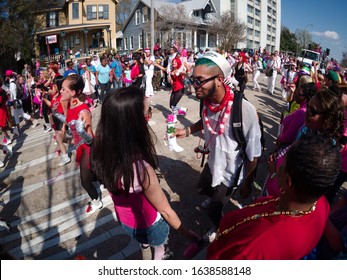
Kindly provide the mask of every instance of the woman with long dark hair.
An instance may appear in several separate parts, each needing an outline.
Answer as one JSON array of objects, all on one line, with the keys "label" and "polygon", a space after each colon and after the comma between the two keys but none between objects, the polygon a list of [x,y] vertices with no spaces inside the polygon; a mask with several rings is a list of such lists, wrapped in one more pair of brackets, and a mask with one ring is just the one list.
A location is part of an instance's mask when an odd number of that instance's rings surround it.
[{"label": "woman with long dark hair", "polygon": [[170,226],[182,233],[188,238],[193,240],[198,239],[197,235],[184,227],[176,213],[171,207],[161,187],[155,172],[158,167],[158,163],[151,130],[146,120],[149,108],[148,101],[142,90],[135,86],[117,89],[106,98],[102,108],[100,120],[96,131],[91,160],[92,168],[108,190],[113,200],[118,220],[125,231],[139,242],[144,250],[150,246],[154,246],[154,259],[166,259],[171,256],[165,251]]}]

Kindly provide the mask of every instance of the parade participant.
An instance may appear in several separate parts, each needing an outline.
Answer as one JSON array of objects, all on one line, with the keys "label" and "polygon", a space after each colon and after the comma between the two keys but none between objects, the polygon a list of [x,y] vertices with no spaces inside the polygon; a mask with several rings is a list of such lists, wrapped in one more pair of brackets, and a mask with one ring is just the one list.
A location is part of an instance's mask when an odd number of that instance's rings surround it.
[{"label": "parade participant", "polygon": [[20,130],[19,124],[20,122],[20,117],[21,117],[28,121],[30,120],[32,122],[32,126],[30,127],[34,128],[38,125],[38,121],[23,111],[22,102],[21,98],[18,94],[16,81],[12,71],[7,69],[6,74],[10,79],[10,86],[9,84],[10,96],[11,96],[10,100],[13,101],[13,115],[15,120],[15,124],[19,132]]},{"label": "parade participant", "polygon": [[172,62],[172,68],[170,72],[170,79],[172,88],[172,92],[171,92],[169,105],[173,112],[175,116],[178,115],[176,114],[185,116],[186,115],[186,111],[187,109],[182,107],[182,108],[177,106],[178,103],[181,99],[184,94],[185,89],[184,88],[184,77],[186,73],[182,68],[181,70],[182,63],[180,59],[176,57]]},{"label": "parade participant", "polygon": [[100,89],[100,102],[102,103],[105,98],[109,93],[111,86],[112,80],[112,76],[111,69],[107,63],[107,59],[102,57],[101,64],[96,67],[96,83]]},{"label": "parade participant", "polygon": [[308,134],[293,144],[288,151],[284,161],[277,173],[278,182],[282,191],[279,197],[268,197],[260,199],[242,209],[229,212],[222,219],[216,235],[216,240],[208,247],[207,259],[255,259],[278,260],[293,260],[301,259],[311,252],[318,243],[323,233],[329,214],[329,204],[324,196],[336,179],[341,162],[341,158],[338,149],[332,144],[331,140],[321,135]]},{"label": "parade participant", "polygon": [[143,59],[141,55],[141,53],[137,52],[133,54],[133,63],[131,66],[131,74],[132,84],[140,88],[144,87],[143,86],[143,78],[145,74]]},{"label": "parade participant", "polygon": [[75,66],[73,60],[72,62],[71,60],[67,62],[66,65],[66,69],[64,73],[64,78],[65,78],[69,75],[74,74],[78,74],[76,70],[77,69],[74,69]]},{"label": "parade participant", "polygon": [[120,59],[120,57],[118,53],[115,54],[115,59],[112,61],[111,66],[111,67],[113,71],[113,78],[114,76],[113,84],[113,88],[116,89],[120,87],[122,87],[122,65]]},{"label": "parade participant", "polygon": [[96,103],[94,92],[95,90],[91,82],[91,75],[93,75],[87,66],[88,65],[84,63],[80,66],[83,70],[83,74],[81,75],[83,78],[85,85],[83,92],[86,96],[86,104],[88,104],[91,109],[94,109],[97,102]]},{"label": "parade participant", "polygon": [[267,93],[271,95],[273,95],[274,90],[275,88],[276,78],[278,73],[280,73],[281,65],[281,59],[278,55],[278,51],[275,51],[271,56],[270,60],[268,61],[267,62],[266,66],[267,86]]},{"label": "parade participant", "polygon": [[[331,142],[335,144],[339,144],[339,140],[343,134],[344,124],[344,109],[342,105],[341,98],[335,93],[326,89],[319,91],[311,98],[307,104],[305,116],[305,124],[298,132],[296,138],[299,139],[303,135],[310,132],[317,134],[321,134],[330,139]],[[290,146],[288,147],[278,152],[270,154],[268,161],[268,169],[269,173],[265,182],[265,187],[267,194],[274,196],[280,195],[280,189],[278,181],[276,177],[276,173],[280,165],[281,165]]]},{"label": "parade participant", "polygon": [[154,93],[152,81],[154,73],[154,68],[155,58],[153,54],[152,56],[149,48],[146,48],[145,50],[144,61],[145,76],[146,82],[145,93],[146,97],[150,97],[154,95]]},{"label": "parade participant", "polygon": [[[43,97],[43,100],[51,110],[60,114],[64,116],[64,111],[62,106],[61,101],[62,96],[60,92],[62,87],[63,80],[63,76],[58,76],[53,79],[52,86],[52,90],[49,91],[50,95],[50,99],[46,96]],[[71,160],[66,151],[66,148],[64,143],[64,139],[63,126],[66,124],[60,120],[53,114],[52,118],[54,125],[55,139],[58,145],[60,153],[60,161],[58,166],[62,166],[69,163]]]},{"label": "parade participant", "polygon": [[[0,127],[3,138],[1,142],[4,145],[8,145],[12,143],[12,140],[9,135],[7,131],[7,118],[8,116],[7,105],[6,105],[8,98],[6,91],[2,88],[3,84],[3,82],[1,78],[0,79]],[[1,161],[0,164],[1,166]]]},{"label": "parade participant", "polygon": [[253,91],[261,91],[261,87],[260,87],[258,82],[257,81],[258,78],[263,68],[261,61],[260,62],[259,57],[256,53],[253,57],[253,59],[251,65],[253,75],[252,79],[253,85]]},{"label": "parade participant", "polygon": [[296,138],[298,132],[300,128],[304,125],[305,121],[305,117],[306,109],[307,104],[311,98],[317,91],[316,85],[312,82],[313,83],[305,83],[301,84],[299,90],[294,92],[295,103],[299,104],[299,108],[285,117],[280,125],[280,133],[277,139],[276,143],[278,148],[284,148],[294,142]]},{"label": "parade participant", "polygon": [[242,94],[243,93],[246,86],[247,80],[248,80],[247,75],[252,72],[252,70],[249,65],[248,62],[248,60],[246,56],[243,52],[240,52],[238,56],[238,61],[231,67],[234,68],[234,75],[235,79],[239,82],[238,87],[239,85],[239,90]]},{"label": "parade participant", "polygon": [[196,97],[203,100],[203,118],[194,124],[183,129],[176,129],[175,137],[186,137],[203,129],[204,133],[205,143],[204,147],[198,147],[194,150],[199,153],[208,154],[208,161],[203,170],[197,187],[200,194],[204,194],[210,197],[211,201],[208,206],[208,214],[217,228],[221,217],[224,206],[228,202],[234,187],[240,186],[240,192],[243,197],[249,196],[252,190],[252,184],[257,161],[257,157],[261,156],[261,133],[255,109],[252,104],[245,100],[242,103],[242,115],[248,116],[242,120],[243,132],[247,143],[246,147],[247,161],[243,166],[239,179],[234,182],[237,174],[238,167],[242,165],[243,161],[241,154],[241,149],[237,149],[238,142],[234,139],[230,125],[231,121],[230,119],[234,94],[229,87],[224,84],[224,78],[229,76],[231,71],[231,66],[223,56],[214,52],[206,52],[201,59],[197,59],[194,70],[192,83],[195,89]]},{"label": "parade participant", "polygon": [[200,239],[195,233],[185,228],[176,213],[171,207],[161,187],[155,172],[158,166],[152,132],[146,120],[149,108],[148,100],[140,89],[136,85],[119,89],[106,97],[101,113],[101,117],[96,132],[94,146],[92,151],[91,162],[93,169],[109,191],[113,201],[118,220],[125,231],[139,242],[143,250],[150,246],[154,247],[154,260],[171,258],[170,252],[165,252],[165,244],[167,244],[170,226],[178,231],[191,240]]},{"label": "parade participant", "polygon": [[103,204],[99,197],[98,193],[92,182],[96,179],[90,168],[90,162],[89,158],[90,154],[90,146],[93,141],[92,121],[92,117],[88,107],[84,102],[85,97],[83,93],[84,84],[82,76],[72,74],[65,78],[63,82],[61,92],[62,96],[61,100],[65,100],[69,101],[69,108],[66,117],[63,115],[55,111],[54,116],[68,125],[72,133],[74,143],[76,147],[76,163],[79,164],[80,170],[80,175],[82,187],[86,190],[91,200],[88,203],[85,213],[88,215],[93,213],[97,210],[102,208]]}]

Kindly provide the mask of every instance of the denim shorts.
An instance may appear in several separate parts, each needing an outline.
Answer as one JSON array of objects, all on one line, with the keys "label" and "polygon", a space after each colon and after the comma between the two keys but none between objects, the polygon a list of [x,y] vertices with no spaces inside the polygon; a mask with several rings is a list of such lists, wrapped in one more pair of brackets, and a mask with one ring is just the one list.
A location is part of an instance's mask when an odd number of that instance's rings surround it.
[{"label": "denim shorts", "polygon": [[167,243],[170,227],[166,221],[161,217],[158,221],[157,221],[151,226],[145,229],[137,229],[131,228],[121,223],[122,226],[126,233],[133,237],[137,241],[142,244],[148,244],[154,246],[159,246],[163,245]]}]

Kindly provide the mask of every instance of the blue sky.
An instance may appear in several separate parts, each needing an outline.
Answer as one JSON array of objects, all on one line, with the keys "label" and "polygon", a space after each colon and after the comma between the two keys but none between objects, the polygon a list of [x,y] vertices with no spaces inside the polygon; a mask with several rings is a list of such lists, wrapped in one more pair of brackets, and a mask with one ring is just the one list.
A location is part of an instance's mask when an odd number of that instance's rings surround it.
[{"label": "blue sky", "polygon": [[286,26],[293,34],[297,29],[306,30],[311,33],[313,42],[320,43],[323,49],[330,48],[330,56],[340,62],[342,58],[342,51],[347,52],[347,0],[332,0],[328,1],[318,0],[282,0],[282,8],[281,17],[282,26]]},{"label": "blue sky", "polygon": [[[329,48],[331,51],[330,56],[340,62],[342,58],[342,51],[347,52],[347,0],[281,0],[282,6],[281,18],[282,26],[286,26],[293,34],[297,29],[306,30],[311,33],[313,41],[320,44],[323,49]],[[171,0],[171,2],[180,2],[177,0]]]}]

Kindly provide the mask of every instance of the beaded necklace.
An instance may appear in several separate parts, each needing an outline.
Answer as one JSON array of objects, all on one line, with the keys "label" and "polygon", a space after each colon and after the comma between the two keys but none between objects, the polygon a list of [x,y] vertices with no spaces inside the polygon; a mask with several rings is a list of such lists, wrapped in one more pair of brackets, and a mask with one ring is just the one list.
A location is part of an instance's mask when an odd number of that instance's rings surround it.
[{"label": "beaded necklace", "polygon": [[[228,90],[227,89],[224,97],[220,105],[215,107],[206,99],[204,101],[203,117],[206,125],[208,129],[211,133],[212,135],[216,134],[220,135],[224,133],[226,119],[227,119],[231,112],[232,105],[233,103],[234,95],[231,95],[230,91]],[[207,108],[212,112],[216,113],[220,111],[220,114],[215,130],[212,128],[209,122],[207,115]],[[219,124],[219,129],[217,133],[217,128],[218,124]],[[223,113],[223,111],[224,107],[225,109]]]},{"label": "beaded necklace", "polygon": [[[247,222],[259,219],[265,217],[279,216],[280,215],[291,216],[295,217],[296,216],[302,216],[307,215],[315,211],[315,210],[317,202],[316,200],[310,209],[311,210],[305,211],[300,210],[280,211],[276,211],[268,213],[268,212],[263,213],[255,214],[249,217],[244,218],[243,220],[228,228],[220,232],[218,228],[215,240],[218,240],[222,235],[226,235],[232,231],[239,226]],[[249,208],[253,207],[266,205],[270,203],[274,202],[278,203],[280,198],[278,197],[279,198],[270,199],[265,201],[252,204],[245,206],[244,208],[248,207]]]}]

